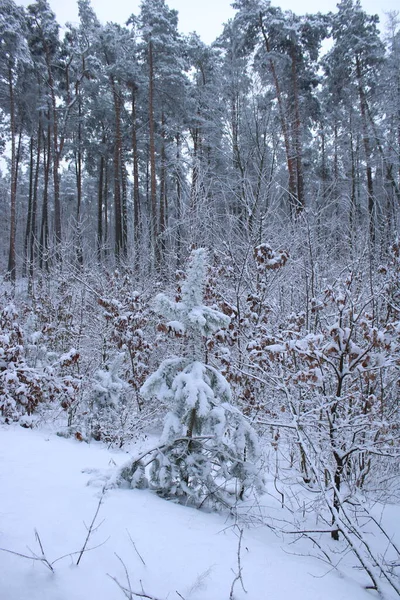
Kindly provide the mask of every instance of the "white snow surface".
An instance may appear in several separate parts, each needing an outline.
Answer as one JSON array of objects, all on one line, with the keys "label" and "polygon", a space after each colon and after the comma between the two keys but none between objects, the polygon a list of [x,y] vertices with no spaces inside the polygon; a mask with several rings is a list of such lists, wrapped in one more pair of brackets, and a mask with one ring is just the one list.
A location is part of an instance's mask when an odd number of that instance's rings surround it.
[{"label": "white snow surface", "polygon": [[[238,535],[229,516],[188,508],[159,498],[149,490],[109,489],[100,508],[97,524],[101,524],[90,538],[88,547],[100,546],[83,555],[80,565],[75,566],[77,555],[68,555],[81,549],[90,523],[98,505],[101,488],[86,485],[91,477],[88,470],[106,469],[127,461],[127,453],[108,449],[98,443],[86,444],[73,439],[64,439],[40,430],[27,430],[17,426],[0,427],[0,547],[25,554],[31,554],[27,547],[40,554],[34,531],[39,533],[47,559],[51,562],[62,556],[68,556],[54,563],[54,574],[41,563],[0,551],[0,600],[119,600],[125,596],[108,574],[118,579],[122,585],[127,586],[122,559],[128,570],[133,591],[142,592],[141,584],[147,595],[162,600],[229,600],[232,582],[238,570],[237,558]],[[327,565],[307,555],[311,546],[289,545],[264,526],[244,529],[241,554],[242,577],[247,593],[242,590],[238,580],[233,594],[234,600],[371,600],[378,597],[375,593],[364,589],[351,572],[332,572]],[[138,553],[129,538],[130,534]]]}]

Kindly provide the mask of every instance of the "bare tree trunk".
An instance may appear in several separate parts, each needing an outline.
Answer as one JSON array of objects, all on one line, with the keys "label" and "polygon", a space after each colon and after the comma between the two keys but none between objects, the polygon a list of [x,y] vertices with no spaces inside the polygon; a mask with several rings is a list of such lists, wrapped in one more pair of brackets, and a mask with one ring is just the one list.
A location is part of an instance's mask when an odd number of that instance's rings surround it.
[{"label": "bare tree trunk", "polygon": [[181,264],[182,254],[182,192],[180,167],[181,153],[181,141],[180,134],[179,131],[176,135],[176,167],[175,171],[176,185],[176,199],[177,223],[177,235],[176,246],[177,262],[179,266]]},{"label": "bare tree trunk", "polygon": [[193,162],[191,183],[190,196],[190,205],[191,211],[195,209],[198,200],[199,174],[200,148],[200,131],[198,127],[195,127],[191,132],[193,143]]},{"label": "bare tree trunk", "polygon": [[31,235],[32,219],[33,186],[34,174],[34,138],[32,134],[30,140],[29,154],[30,158],[29,163],[29,182],[28,205],[28,210],[24,241],[24,253],[22,274],[24,278],[29,270],[29,240]]},{"label": "bare tree trunk", "polygon": [[37,247],[36,249],[37,239],[37,223],[38,191],[39,181],[40,165],[42,130],[41,115],[39,115],[39,121],[37,139],[37,146],[36,161],[34,183],[33,189],[32,208],[30,239],[29,262],[29,286],[32,286],[34,273],[34,269]]},{"label": "bare tree trunk", "polygon": [[83,265],[83,256],[82,241],[81,220],[82,194],[82,112],[81,99],[79,96],[78,101],[78,148],[75,161],[76,165],[76,174],[77,196],[76,228],[77,232],[76,241],[76,254],[78,265]]},{"label": "bare tree trunk", "polygon": [[50,122],[48,122],[47,134],[47,138],[44,138],[43,153],[44,177],[43,198],[42,213],[40,237],[39,248],[39,263],[40,269],[46,268],[47,271],[49,267],[48,261],[49,239],[48,210],[48,188],[50,173],[51,140]]},{"label": "bare tree trunk", "polygon": [[109,253],[108,240],[109,242],[109,226],[108,228],[109,220],[108,202],[109,194],[109,170],[106,161],[105,166],[105,171],[104,194],[104,256],[107,257]]},{"label": "bare tree trunk", "polygon": [[48,49],[46,47],[46,60],[48,76],[48,84],[50,91],[52,115],[53,150],[53,174],[54,196],[54,219],[56,250],[56,256],[57,260],[61,260],[60,247],[62,236],[61,214],[60,197],[60,177],[59,172],[61,148],[62,144],[59,139],[58,130],[58,119],[57,102],[55,90],[55,84],[51,64],[51,60]]},{"label": "bare tree trunk", "polygon": [[303,170],[302,151],[301,128],[301,121],[299,103],[298,80],[296,62],[296,54],[293,46],[291,55],[292,63],[292,81],[294,100],[294,142],[296,161],[297,191],[297,201],[296,212],[298,213],[302,211],[305,205],[304,194],[304,179]]},{"label": "bare tree trunk", "polygon": [[113,75],[110,78],[113,94],[115,117],[115,125],[114,156],[113,160],[114,194],[115,226],[115,257],[118,261],[120,257],[123,245],[122,222],[121,191],[121,156],[122,144],[121,121],[121,100]]},{"label": "bare tree trunk", "polygon": [[150,241],[152,245],[156,264],[158,263],[157,250],[157,239],[158,235],[157,220],[156,191],[156,167],[155,144],[154,106],[154,76],[153,53],[153,47],[151,39],[148,44],[149,62],[149,143],[150,165]]},{"label": "bare tree trunk", "polygon": [[356,62],[356,68],[361,114],[362,120],[363,140],[366,162],[367,186],[368,208],[370,237],[372,242],[374,242],[376,233],[375,212],[375,200],[373,184],[371,161],[371,142],[368,134],[367,117],[367,110],[365,92],[362,83],[361,64],[360,59],[357,55]]},{"label": "bare tree trunk", "polygon": [[123,156],[122,148],[120,160],[121,166],[121,179],[122,197],[121,208],[122,230],[122,253],[125,259],[127,256],[128,232],[127,198],[127,175],[125,163]]},{"label": "bare tree trunk", "polygon": [[166,161],[165,138],[165,115],[163,110],[162,114],[161,125],[161,159],[160,184],[159,220],[158,253],[160,265],[165,256],[166,244],[165,239],[165,235],[167,224],[167,209],[166,204],[167,200],[166,189]]},{"label": "bare tree trunk", "polygon": [[[284,140],[285,151],[289,178],[289,201],[292,212],[297,210],[298,206],[298,198],[296,170],[296,166],[289,134],[289,127],[285,113],[284,102],[277,73],[273,59],[269,57],[269,64],[274,83],[276,94],[282,132]],[[263,21],[262,13],[259,13],[259,19],[260,25],[263,36],[266,49],[268,54],[270,54],[270,45]]]},{"label": "bare tree trunk", "polygon": [[131,100],[132,130],[132,140],[133,162],[133,224],[135,247],[135,259],[137,262],[138,256],[138,245],[140,237],[140,203],[139,180],[139,162],[137,138],[136,109],[136,86],[133,82],[131,86],[132,93]]},{"label": "bare tree trunk", "polygon": [[10,105],[10,118],[11,140],[11,176],[10,199],[10,224],[9,247],[8,268],[7,270],[8,276],[13,283],[15,283],[16,275],[16,202],[17,180],[17,168],[16,145],[15,101],[14,97],[13,74],[11,64],[8,70],[8,81]]},{"label": "bare tree trunk", "polygon": [[[99,172],[98,187],[97,219],[97,258],[100,263],[102,256],[103,232],[103,191],[104,165],[105,161],[103,152],[101,153],[98,172]],[[102,144],[104,148],[105,137],[103,133]]]}]

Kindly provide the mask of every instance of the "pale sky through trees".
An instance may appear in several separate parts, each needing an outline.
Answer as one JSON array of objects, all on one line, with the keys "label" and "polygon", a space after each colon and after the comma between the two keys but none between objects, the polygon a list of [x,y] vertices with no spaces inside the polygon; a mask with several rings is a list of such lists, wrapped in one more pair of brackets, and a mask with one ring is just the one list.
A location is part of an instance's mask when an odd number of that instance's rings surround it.
[{"label": "pale sky through trees", "polygon": [[[222,31],[222,24],[234,15],[234,11],[231,6],[232,0],[167,0],[168,7],[178,10],[179,16],[179,28],[184,34],[195,30],[205,43],[211,43]],[[100,21],[104,22],[111,21],[123,24],[132,13],[138,14],[139,10],[140,0],[92,0],[92,5]],[[315,0],[280,0],[272,3],[286,10],[291,10],[298,14],[335,11],[337,0],[326,0],[322,2]],[[78,17],[77,3],[73,0],[50,0],[50,5],[56,14],[58,22],[63,24],[67,21],[77,21]],[[385,15],[388,11],[399,10],[398,0],[381,0],[379,6],[375,0],[363,0],[361,3],[364,10],[369,14],[378,14],[381,22],[381,29],[384,29],[386,19]],[[23,0],[18,3],[25,5],[31,4],[33,0]]]}]

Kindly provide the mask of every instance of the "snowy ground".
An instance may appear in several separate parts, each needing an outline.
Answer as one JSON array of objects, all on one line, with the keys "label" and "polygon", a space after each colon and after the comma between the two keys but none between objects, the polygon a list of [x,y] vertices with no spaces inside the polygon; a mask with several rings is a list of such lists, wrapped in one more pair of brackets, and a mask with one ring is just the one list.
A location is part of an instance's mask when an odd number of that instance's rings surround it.
[{"label": "snowy ground", "polygon": [[[86,485],[91,478],[86,469],[104,469],[125,462],[127,454],[107,449],[97,444],[87,444],[60,438],[53,434],[13,427],[0,427],[0,547],[30,555],[28,548],[40,554],[34,531],[38,531],[48,561],[52,562],[61,556],[68,555],[53,564],[54,574],[41,562],[28,560],[6,552],[0,552],[0,600],[117,600],[125,597],[111,577],[117,578],[123,586],[128,586],[122,562],[126,565],[133,590],[161,600],[229,600],[232,583],[238,570],[237,560],[238,540],[237,532],[228,516],[202,512],[165,501],[148,491],[114,489],[106,492],[97,523],[101,523],[89,541],[88,547],[101,545],[83,555],[80,565],[76,566],[77,555],[69,554],[81,550],[87,533],[84,523],[90,524],[99,501],[100,488]],[[242,591],[239,580],[235,585],[233,599],[240,600],[365,600],[379,597],[375,592],[362,589],[363,576],[344,567],[342,572],[330,571],[328,566],[306,554],[311,549],[286,543],[263,525],[244,530],[241,555],[243,582],[247,592]]]}]

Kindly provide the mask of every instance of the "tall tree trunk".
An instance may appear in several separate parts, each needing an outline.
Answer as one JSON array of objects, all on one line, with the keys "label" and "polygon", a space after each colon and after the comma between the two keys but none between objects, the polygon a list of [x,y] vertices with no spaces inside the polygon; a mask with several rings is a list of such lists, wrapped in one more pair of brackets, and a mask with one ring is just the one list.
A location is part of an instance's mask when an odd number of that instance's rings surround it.
[{"label": "tall tree trunk", "polygon": [[121,192],[121,160],[122,144],[121,121],[121,98],[117,89],[115,80],[113,76],[110,77],[114,101],[115,123],[114,157],[113,159],[114,197],[115,221],[115,256],[118,262],[123,246],[122,219]]},{"label": "tall tree trunk", "polygon": [[37,239],[37,223],[38,191],[39,184],[40,164],[42,133],[42,126],[41,115],[39,115],[39,121],[37,139],[37,146],[36,161],[34,183],[33,190],[32,207],[31,228],[30,233],[29,266],[29,286],[32,286],[34,272],[34,268],[37,248],[36,249]]},{"label": "tall tree trunk", "polygon": [[81,99],[79,95],[78,102],[78,133],[77,145],[78,145],[75,162],[76,166],[76,175],[77,197],[76,224],[76,257],[79,265],[83,265],[83,254],[82,241],[81,220],[82,198],[82,110]]},{"label": "tall tree trunk", "polygon": [[181,151],[181,137],[179,131],[176,135],[176,167],[175,171],[176,187],[176,202],[177,224],[176,252],[177,258],[177,265],[181,265],[182,253],[182,196],[181,175],[180,171]]},{"label": "tall tree trunk", "polygon": [[9,89],[10,111],[11,148],[11,172],[10,203],[10,222],[9,245],[8,267],[7,271],[10,279],[15,284],[16,274],[16,202],[17,180],[17,167],[16,144],[15,102],[14,96],[13,73],[11,64],[8,69],[8,83]]},{"label": "tall tree trunk", "polygon": [[132,132],[133,169],[133,226],[135,249],[135,259],[137,262],[138,256],[138,247],[140,236],[140,203],[139,180],[139,162],[137,138],[136,107],[136,85],[133,83],[131,87],[132,94],[131,99]]},{"label": "tall tree trunk", "polygon": [[159,207],[158,250],[158,255],[159,263],[161,264],[165,256],[166,244],[165,235],[167,224],[167,209],[166,202],[167,204],[166,181],[166,160],[165,137],[165,114],[162,110],[161,125],[161,158],[160,181],[160,198]]},{"label": "tall tree trunk", "polygon": [[351,164],[351,181],[350,204],[349,218],[350,236],[351,244],[353,244],[353,241],[355,229],[356,209],[356,159],[355,154],[353,134],[352,117],[352,111],[350,111],[350,117],[349,121],[350,125],[350,142]]},{"label": "tall tree trunk", "polygon": [[105,163],[104,194],[104,256],[107,257],[109,253],[108,241],[109,239],[109,226],[108,228],[109,220],[108,202],[109,196],[109,169],[107,165],[107,160]]},{"label": "tall tree trunk", "polygon": [[190,207],[191,211],[194,211],[198,201],[199,189],[199,179],[200,157],[201,136],[199,127],[194,127],[196,128],[191,129],[191,134],[193,142],[193,162],[191,183],[190,196]]},{"label": "tall tree trunk", "polygon": [[48,261],[49,239],[48,210],[48,189],[50,173],[51,140],[50,120],[48,120],[47,137],[44,136],[43,155],[44,174],[43,197],[42,213],[40,237],[39,248],[39,263],[40,269],[45,268],[47,271],[49,267]]},{"label": "tall tree trunk", "polygon": [[[282,133],[284,140],[284,144],[288,171],[289,179],[289,202],[292,213],[296,211],[298,206],[298,200],[296,168],[295,159],[290,139],[289,130],[290,130],[285,113],[284,102],[274,61],[270,56],[269,61],[270,70],[273,78],[277,100]],[[260,25],[267,53],[270,55],[271,50],[269,40],[264,25],[262,13],[259,13],[259,19]]]},{"label": "tall tree trunk", "polygon": [[376,233],[375,212],[375,200],[373,184],[371,160],[371,142],[368,134],[367,113],[367,109],[365,93],[362,82],[361,63],[359,56],[356,56],[356,70],[362,123],[363,141],[366,163],[367,187],[369,226],[371,241],[374,242]]},{"label": "tall tree trunk", "polygon": [[157,263],[157,239],[158,235],[157,224],[156,187],[156,166],[155,143],[154,105],[154,76],[153,53],[153,47],[151,39],[148,44],[149,66],[149,143],[150,165],[150,239],[156,263]]},{"label": "tall tree trunk", "polygon": [[31,234],[32,220],[33,187],[34,185],[34,138],[32,134],[30,139],[29,154],[30,158],[29,163],[29,182],[28,205],[28,210],[24,241],[24,250],[23,269],[22,274],[24,278],[29,270],[29,249],[30,247],[29,242]]},{"label": "tall tree trunk", "polygon": [[59,169],[60,165],[61,143],[59,139],[58,128],[58,119],[57,102],[55,90],[55,84],[52,70],[50,53],[46,48],[46,60],[48,76],[48,84],[50,92],[52,115],[53,151],[53,175],[54,197],[54,219],[56,250],[56,259],[59,260],[61,259],[60,247],[62,238],[61,212],[60,199],[60,178]]},{"label": "tall tree trunk", "polygon": [[239,176],[238,190],[237,195],[239,200],[238,205],[234,207],[234,211],[242,220],[245,214],[245,199],[244,176],[244,169],[242,163],[239,145],[239,103],[238,94],[233,90],[231,98],[231,120],[232,140],[233,162],[234,169],[235,169]]},{"label": "tall tree trunk", "polygon": [[[99,262],[101,262],[102,255],[103,233],[103,188],[104,170],[105,162],[104,155],[105,154],[101,153],[98,172],[99,173],[98,182],[98,192],[97,215],[97,257]],[[105,137],[103,133],[102,143],[103,148],[104,147]]]},{"label": "tall tree trunk", "polygon": [[124,158],[123,159],[123,152],[120,159],[121,169],[121,181],[122,197],[121,208],[122,230],[122,253],[125,259],[127,256],[128,232],[128,225],[127,202],[127,173]]},{"label": "tall tree trunk", "polygon": [[296,61],[296,53],[293,46],[291,54],[292,65],[291,69],[292,73],[293,98],[294,108],[294,144],[296,160],[297,194],[297,201],[296,212],[299,213],[304,209],[305,202],[304,197],[304,177],[303,172],[302,149],[301,121],[299,103],[298,79]]}]

